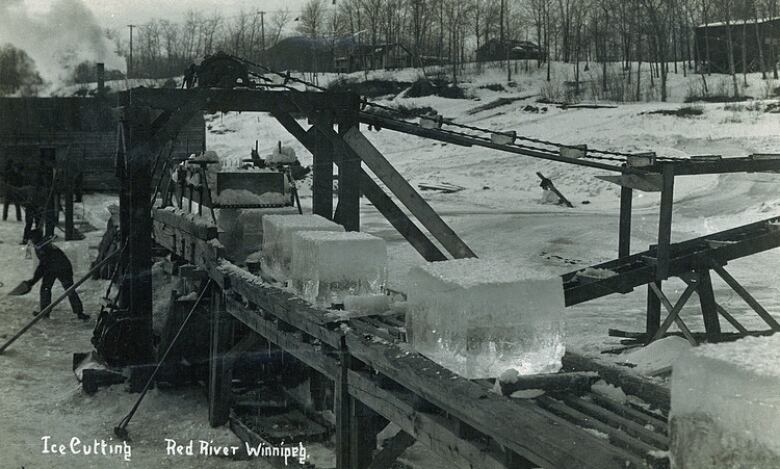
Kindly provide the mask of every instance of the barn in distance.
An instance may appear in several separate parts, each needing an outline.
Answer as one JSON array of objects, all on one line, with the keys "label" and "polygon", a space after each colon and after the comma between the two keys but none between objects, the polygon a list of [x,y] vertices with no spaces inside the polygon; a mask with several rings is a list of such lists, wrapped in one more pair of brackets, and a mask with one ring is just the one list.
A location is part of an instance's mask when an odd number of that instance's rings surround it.
[{"label": "barn in distance", "polygon": [[[730,73],[729,60],[729,31],[731,36],[735,72],[754,72],[762,70],[761,58],[762,54],[766,69],[771,69],[773,63],[777,62],[777,50],[780,45],[780,17],[762,19],[734,20],[728,25],[724,22],[718,22],[699,25],[695,29],[695,38],[696,50],[700,56],[700,62],[706,71],[717,73]],[[743,68],[743,61],[747,66]]]}]

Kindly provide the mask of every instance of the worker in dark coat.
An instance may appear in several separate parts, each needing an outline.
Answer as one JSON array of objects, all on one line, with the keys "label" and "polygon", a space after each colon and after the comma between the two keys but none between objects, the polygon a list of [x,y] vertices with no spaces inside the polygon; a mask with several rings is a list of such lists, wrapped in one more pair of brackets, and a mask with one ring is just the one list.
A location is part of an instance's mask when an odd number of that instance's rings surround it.
[{"label": "worker in dark coat", "polygon": [[18,189],[19,195],[25,210],[25,225],[23,233],[22,245],[26,245],[30,238],[30,234],[34,228],[39,229],[42,225],[43,206],[45,205],[47,196],[46,191],[31,185],[27,185]]},{"label": "worker in dark coat", "polygon": [[15,164],[11,159],[7,159],[2,174],[3,185],[4,185],[3,221],[7,221],[8,215],[9,207],[12,202],[15,206],[17,222],[22,220],[21,209],[17,187],[20,183],[22,175],[17,164]]},{"label": "worker in dark coat", "polygon": [[[30,232],[30,240],[34,245],[36,254],[39,260],[39,264],[35,271],[33,278],[27,281],[30,288],[40,280],[42,281],[40,292],[40,312],[49,306],[51,302],[51,291],[55,280],[59,280],[64,290],[68,289],[73,286],[73,269],[70,261],[63,251],[52,244],[50,239],[44,239],[41,231],[37,229]],[[83,313],[83,305],[75,289],[68,294],[68,299],[74,314],[80,319],[86,320],[90,317]],[[37,316],[39,312],[34,312]]]}]

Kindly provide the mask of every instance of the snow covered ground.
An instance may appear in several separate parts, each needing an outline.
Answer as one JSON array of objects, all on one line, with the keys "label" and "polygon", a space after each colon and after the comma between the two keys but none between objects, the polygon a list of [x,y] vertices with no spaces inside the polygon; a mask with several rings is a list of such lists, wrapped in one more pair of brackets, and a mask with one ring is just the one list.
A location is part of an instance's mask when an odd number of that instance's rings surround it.
[{"label": "snow covered ground", "polygon": [[[477,148],[465,148],[387,131],[363,131],[413,185],[425,182],[446,182],[466,188],[451,194],[423,192],[425,198],[480,257],[502,259],[528,267],[541,266],[563,273],[616,257],[619,188],[593,177],[604,172]],[[42,455],[42,437],[52,435],[52,441],[66,441],[75,435],[85,441],[112,438],[112,429],[138,398],[118,386],[89,397],[79,391],[71,369],[71,353],[89,350],[94,319],[86,324],[74,319],[65,303],[11,347],[0,359],[0,433],[3,467],[71,468],[126,467],[262,467],[262,461],[239,462],[221,458],[165,457],[165,439],[211,439],[220,444],[236,444],[236,438],[226,429],[208,427],[206,403],[201,390],[150,392],[131,425],[133,459]],[[498,81],[488,75],[469,85],[480,100],[454,100],[432,97],[413,99],[397,98],[393,104],[431,106],[461,122],[572,144],[587,143],[590,147],[623,151],[655,151],[660,155],[717,154],[736,156],[780,150],[780,114],[762,112],[759,107],[700,104],[704,114],[691,118],[644,114],[650,110],[680,108],[680,103],[627,104],[613,109],[560,109],[549,105],[546,114],[523,111],[535,98],[469,116],[465,111],[501,96],[522,95],[541,86],[538,77],[519,82],[524,89],[501,93],[477,88],[482,84]],[[678,241],[780,214],[779,175],[740,174],[677,178],[673,240]],[[608,327],[638,331],[644,327],[645,290],[607,297],[566,310],[567,343],[594,355],[617,342],[607,337]],[[262,152],[270,153],[278,140],[294,148],[306,166],[312,157],[268,115],[231,113],[209,117],[208,147],[226,157],[247,157],[257,138]],[[37,302],[37,289],[26,297],[6,297],[5,293],[31,274],[33,266],[19,243],[21,223],[0,221],[0,288],[0,310],[4,316],[0,338],[7,338],[27,322]],[[773,251],[731,263],[727,268],[770,312],[780,310],[780,292],[775,276],[780,252]],[[361,206],[362,229],[388,241],[390,286],[403,291],[406,271],[424,261],[364,199]],[[657,230],[658,194],[636,195],[632,249],[641,251],[654,241]],[[715,294],[721,304],[748,327],[764,328],[754,313],[715,277]],[[552,179],[576,207],[570,210],[542,204],[537,171]],[[86,272],[101,232],[92,232],[85,241],[68,243],[68,252],[78,256],[77,272]],[[104,282],[87,282],[82,290],[88,312],[95,317]],[[695,297],[681,314],[692,329],[703,330]],[[88,199],[92,220],[100,221],[102,200]],[[684,284],[674,281],[666,283],[672,299],[682,292]],[[311,206],[309,181],[302,183],[302,203]],[[413,452],[405,457],[432,468],[425,457]],[[655,369],[665,366],[661,359],[647,365]],[[682,79],[676,89],[686,89]]]}]

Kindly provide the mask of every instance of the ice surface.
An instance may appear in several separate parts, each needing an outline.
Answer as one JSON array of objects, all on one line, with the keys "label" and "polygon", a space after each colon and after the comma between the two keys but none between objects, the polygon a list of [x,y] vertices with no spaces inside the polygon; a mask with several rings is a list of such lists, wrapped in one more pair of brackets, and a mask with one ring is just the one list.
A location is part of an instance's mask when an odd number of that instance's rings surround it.
[{"label": "ice surface", "polygon": [[325,231],[298,231],[292,237],[292,258],[290,274],[294,288],[307,300],[316,305],[328,307],[335,303],[343,303],[346,297],[356,295],[371,295],[380,293],[386,281],[387,269],[387,248],[384,240],[366,233]]},{"label": "ice surface", "polygon": [[684,469],[713,468],[780,468],[780,354],[780,335],[769,337],[748,337],[732,343],[705,345],[692,349],[675,364],[672,377],[671,429],[673,466]]},{"label": "ice surface", "polygon": [[479,259],[463,259],[428,264],[411,270],[409,276],[407,333],[414,349],[446,367],[470,379],[497,377],[512,367],[521,374],[550,373],[559,370],[565,349],[563,327],[564,295],[560,276],[537,269],[525,269],[498,261]]},{"label": "ice surface", "polygon": [[262,248],[265,254],[265,264],[263,268],[277,278],[282,279],[289,277],[292,252],[292,242],[293,234],[300,231],[321,231],[344,232],[344,227],[318,215],[297,215],[268,215],[263,217],[262,222],[263,241]]}]

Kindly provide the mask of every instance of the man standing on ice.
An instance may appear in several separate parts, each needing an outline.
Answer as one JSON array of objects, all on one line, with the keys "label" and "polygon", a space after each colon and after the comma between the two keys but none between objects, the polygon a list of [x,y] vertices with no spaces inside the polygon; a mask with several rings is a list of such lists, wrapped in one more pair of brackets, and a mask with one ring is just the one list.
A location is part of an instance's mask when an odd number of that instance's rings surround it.
[{"label": "man standing on ice", "polygon": [[[44,239],[41,230],[35,229],[30,232],[30,240],[34,245],[39,262],[32,279],[26,281],[28,287],[32,288],[38,281],[42,279],[40,291],[40,311],[44,310],[51,302],[51,291],[55,280],[59,280],[65,291],[73,285],[73,269],[70,261],[63,251],[51,244],[51,239]],[[87,320],[90,316],[83,313],[83,305],[77,293],[74,289],[67,296],[74,314],[80,319]],[[34,312],[35,316],[40,312]]]}]

